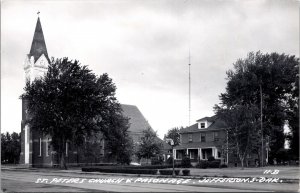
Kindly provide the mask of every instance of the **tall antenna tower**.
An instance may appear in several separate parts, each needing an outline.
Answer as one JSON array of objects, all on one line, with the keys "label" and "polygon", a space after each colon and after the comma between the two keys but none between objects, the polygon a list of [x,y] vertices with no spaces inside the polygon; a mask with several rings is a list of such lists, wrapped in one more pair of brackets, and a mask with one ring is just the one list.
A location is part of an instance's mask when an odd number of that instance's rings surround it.
[{"label": "tall antenna tower", "polygon": [[191,111],[191,83],[190,68],[191,64],[190,57],[191,59],[190,54],[190,48],[189,51],[189,65],[188,63],[189,69],[189,125],[190,127],[190,123]]}]

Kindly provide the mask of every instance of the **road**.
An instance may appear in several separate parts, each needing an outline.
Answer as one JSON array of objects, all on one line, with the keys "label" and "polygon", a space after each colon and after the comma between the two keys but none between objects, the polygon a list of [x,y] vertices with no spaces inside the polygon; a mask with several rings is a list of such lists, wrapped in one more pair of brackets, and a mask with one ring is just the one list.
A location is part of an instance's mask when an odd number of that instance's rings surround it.
[{"label": "road", "polygon": [[[8,192],[42,192],[69,192],[73,191],[78,192],[104,191],[115,192],[231,192],[276,191],[298,191],[298,184],[276,183],[198,183],[198,179],[189,179],[188,183],[184,183],[188,179],[180,179],[149,177],[139,177],[118,175],[86,174],[67,172],[26,171],[10,170],[2,170],[1,178],[2,182],[2,189]],[[111,183],[100,181],[98,179],[110,179]],[[164,182],[161,181],[165,179],[170,181]]]}]

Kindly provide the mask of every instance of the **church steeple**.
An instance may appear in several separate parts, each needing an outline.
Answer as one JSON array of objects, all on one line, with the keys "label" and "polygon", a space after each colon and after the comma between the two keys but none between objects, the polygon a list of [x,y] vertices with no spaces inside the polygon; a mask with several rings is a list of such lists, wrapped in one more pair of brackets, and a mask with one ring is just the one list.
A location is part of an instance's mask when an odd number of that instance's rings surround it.
[{"label": "church steeple", "polygon": [[26,81],[30,81],[31,82],[35,80],[37,78],[43,77],[47,71],[48,67],[50,63],[49,57],[48,55],[45,41],[41,24],[40,19],[38,16],[31,47],[30,52],[27,56],[24,63],[25,77]]},{"label": "church steeple", "polygon": [[40,19],[39,17],[38,17],[35,30],[31,47],[29,55],[29,59],[30,58],[33,56],[35,62],[44,54],[49,63],[50,61],[48,55],[45,41],[41,24]]}]

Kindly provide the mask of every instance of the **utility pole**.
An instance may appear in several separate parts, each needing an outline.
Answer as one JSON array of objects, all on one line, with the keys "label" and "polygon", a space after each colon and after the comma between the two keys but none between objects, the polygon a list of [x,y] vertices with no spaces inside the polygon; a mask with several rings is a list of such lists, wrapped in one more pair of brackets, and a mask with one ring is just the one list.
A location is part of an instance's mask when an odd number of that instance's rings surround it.
[{"label": "utility pole", "polygon": [[188,63],[189,69],[189,125],[190,127],[190,123],[191,111],[191,83],[190,68],[191,64],[190,59],[190,49],[189,52],[189,65]]},{"label": "utility pole", "polygon": [[172,162],[172,169],[173,167],[172,177],[175,177],[175,171],[174,167],[175,163],[174,165],[175,160],[174,153],[174,147],[175,145],[173,139],[169,138],[166,138],[165,141],[167,143],[170,145],[171,145],[172,149],[172,159],[173,157]]},{"label": "utility pole", "polygon": [[228,141],[228,131],[225,133],[227,134],[226,139],[227,137],[227,142],[226,146],[227,144],[226,150],[227,148],[226,155],[226,163],[228,167],[229,159],[228,161],[229,157],[229,153],[228,150],[229,152]]},{"label": "utility pole", "polygon": [[261,113],[260,111],[261,117],[261,121],[260,119],[261,123],[261,164],[262,168],[264,166],[264,162],[263,160],[264,160],[263,156],[264,152],[264,148],[263,150],[264,145],[263,142],[264,144],[263,131],[263,115],[262,111],[263,107],[262,102],[263,102],[262,95],[262,87],[260,82],[260,109]]}]

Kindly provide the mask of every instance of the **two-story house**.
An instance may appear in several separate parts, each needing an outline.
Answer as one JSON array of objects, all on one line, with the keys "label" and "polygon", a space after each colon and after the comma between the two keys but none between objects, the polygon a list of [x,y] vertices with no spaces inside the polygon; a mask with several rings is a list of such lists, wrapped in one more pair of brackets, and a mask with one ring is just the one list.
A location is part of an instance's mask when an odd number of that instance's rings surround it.
[{"label": "two-story house", "polygon": [[185,156],[189,156],[192,162],[200,160],[207,160],[211,155],[216,159],[221,159],[227,163],[227,155],[224,155],[224,149],[228,147],[226,146],[227,142],[227,136],[225,130],[226,126],[224,122],[215,116],[211,117],[205,117],[200,119],[195,122],[197,123],[181,130],[180,131],[180,136],[181,142],[179,146],[174,147],[173,152],[175,160],[181,160]]}]

